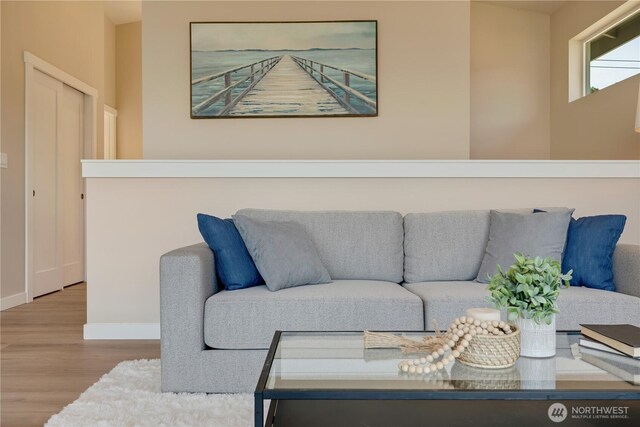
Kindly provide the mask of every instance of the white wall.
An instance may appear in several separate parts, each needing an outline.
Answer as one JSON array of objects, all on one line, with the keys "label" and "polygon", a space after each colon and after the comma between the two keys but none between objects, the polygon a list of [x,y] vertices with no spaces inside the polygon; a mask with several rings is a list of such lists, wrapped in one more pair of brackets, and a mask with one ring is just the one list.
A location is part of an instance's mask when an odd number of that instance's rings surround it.
[{"label": "white wall", "polygon": [[[435,1],[431,2],[145,2],[143,6],[143,121],[144,159],[234,159],[282,159],[305,158],[345,159],[354,158],[385,159],[419,158],[464,159],[469,157],[469,29],[470,7],[468,2]],[[344,20],[351,19],[378,19],[379,118],[228,119],[190,120],[189,21],[239,21]]]},{"label": "white wall", "polygon": [[550,15],[476,2],[471,2],[471,139],[470,150],[472,159],[550,159]]},{"label": "white wall", "polygon": [[217,178],[87,178],[87,203],[88,297],[87,318],[88,324],[111,323],[157,323],[159,319],[159,259],[162,254],[173,249],[202,241],[197,228],[196,213],[203,212],[225,217],[244,207],[314,210],[394,210],[402,213],[470,209],[510,208],[542,206],[568,206],[576,208],[575,216],[606,213],[621,213],[627,215],[628,221],[621,242],[640,243],[640,179],[510,178]]},{"label": "white wall", "polygon": [[634,132],[640,75],[630,78],[569,103],[569,41],[625,2],[621,1],[570,1],[551,16],[551,159],[640,159],[640,135]]}]

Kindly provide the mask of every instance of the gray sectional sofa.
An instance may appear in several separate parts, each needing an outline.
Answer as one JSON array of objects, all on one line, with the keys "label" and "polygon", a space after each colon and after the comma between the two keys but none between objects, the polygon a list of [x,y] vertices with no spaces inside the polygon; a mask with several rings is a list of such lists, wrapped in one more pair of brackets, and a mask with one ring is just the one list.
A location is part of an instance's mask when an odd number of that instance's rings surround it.
[{"label": "gray sectional sofa", "polygon": [[[231,291],[222,290],[216,279],[214,255],[205,243],[174,250],[162,256],[160,265],[162,390],[176,392],[248,392],[254,389],[269,346],[275,331],[430,330],[434,319],[443,328],[470,307],[488,306],[486,285],[474,281],[483,258],[489,232],[489,211],[467,211],[401,214],[396,212],[299,212],[244,209],[237,213],[256,219],[297,222],[303,226],[313,241],[334,283],[287,288],[273,293],[263,286]],[[625,323],[640,324],[640,246],[618,244],[614,254],[614,279],[618,292],[613,292],[577,287],[562,290],[558,302],[557,329],[575,331],[580,323]]]}]

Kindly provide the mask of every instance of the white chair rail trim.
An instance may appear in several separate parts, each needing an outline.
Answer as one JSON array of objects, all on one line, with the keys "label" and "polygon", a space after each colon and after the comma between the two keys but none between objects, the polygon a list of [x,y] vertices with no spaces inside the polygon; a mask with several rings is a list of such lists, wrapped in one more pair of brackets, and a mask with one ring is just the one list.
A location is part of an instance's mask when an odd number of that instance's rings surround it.
[{"label": "white chair rail trim", "polygon": [[114,160],[82,160],[82,177],[89,178],[288,178],[549,178],[640,178],[640,161],[634,160],[610,161],[561,160],[555,161],[537,160]]}]

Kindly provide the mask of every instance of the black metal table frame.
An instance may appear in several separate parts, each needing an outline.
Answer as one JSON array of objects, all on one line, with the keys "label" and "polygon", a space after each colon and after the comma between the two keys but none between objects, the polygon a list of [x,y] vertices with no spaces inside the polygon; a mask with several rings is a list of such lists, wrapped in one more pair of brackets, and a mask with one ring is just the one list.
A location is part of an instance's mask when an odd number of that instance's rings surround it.
[{"label": "black metal table frame", "polygon": [[[271,400],[267,420],[272,420],[278,400],[640,400],[640,395],[639,391],[616,390],[516,390],[503,391],[493,390],[402,390],[334,389],[313,390],[309,389],[299,390],[270,390],[265,388],[275,353],[283,331],[276,331],[267,354],[254,394],[255,427],[264,427],[264,400]],[[318,331],[309,332],[297,331],[295,333],[331,333]],[[581,334],[577,331],[557,331],[572,334]]]}]

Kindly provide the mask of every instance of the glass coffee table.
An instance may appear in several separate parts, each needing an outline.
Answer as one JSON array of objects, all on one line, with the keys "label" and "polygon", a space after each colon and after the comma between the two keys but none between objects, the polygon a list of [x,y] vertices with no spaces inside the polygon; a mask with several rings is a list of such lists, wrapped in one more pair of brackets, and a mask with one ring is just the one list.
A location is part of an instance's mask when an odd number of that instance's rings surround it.
[{"label": "glass coffee table", "polygon": [[[421,375],[400,373],[397,366],[400,360],[420,356],[404,354],[398,349],[364,349],[363,332],[278,332],[274,336],[255,393],[255,426],[306,426],[366,426],[373,427],[434,425],[438,427],[496,425],[528,426],[561,425],[640,425],[640,387],[581,359],[581,348],[577,345],[580,335],[576,332],[558,332],[557,337],[557,353],[555,357],[540,359],[520,357],[514,367],[494,370],[469,367],[457,361],[439,372]],[[406,337],[418,339],[427,333],[407,332]],[[265,424],[264,403],[270,400]]]}]

